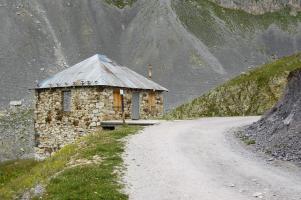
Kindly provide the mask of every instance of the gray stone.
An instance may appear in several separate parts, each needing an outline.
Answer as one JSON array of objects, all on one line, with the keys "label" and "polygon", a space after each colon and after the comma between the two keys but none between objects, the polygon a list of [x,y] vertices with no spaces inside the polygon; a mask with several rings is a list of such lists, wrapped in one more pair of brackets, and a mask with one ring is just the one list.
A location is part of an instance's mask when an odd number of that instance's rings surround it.
[{"label": "gray stone", "polygon": [[92,122],[90,126],[92,127],[96,127],[97,125],[97,123],[96,122]]},{"label": "gray stone", "polygon": [[11,107],[23,106],[22,105],[22,101],[10,101],[10,103],[9,103]]},{"label": "gray stone", "polygon": [[259,192],[255,192],[255,194],[254,192],[252,196],[256,198],[261,198],[259,199],[263,198],[263,193]]}]

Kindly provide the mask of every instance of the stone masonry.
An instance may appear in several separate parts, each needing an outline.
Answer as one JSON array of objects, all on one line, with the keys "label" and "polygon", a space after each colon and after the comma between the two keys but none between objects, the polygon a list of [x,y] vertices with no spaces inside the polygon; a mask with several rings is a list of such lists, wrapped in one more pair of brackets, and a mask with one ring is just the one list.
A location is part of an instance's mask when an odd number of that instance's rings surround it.
[{"label": "stone masonry", "polygon": [[[122,116],[121,109],[114,108],[113,97],[113,87],[74,87],[65,89],[61,88],[44,89],[36,90],[35,131],[36,153],[38,159],[42,159],[50,155],[64,146],[73,142],[79,137],[91,132],[101,129],[100,125],[103,120],[120,120]],[[153,91],[147,90],[140,90],[140,118],[143,119],[157,118],[163,115],[163,99],[162,92],[153,92],[155,101],[151,107],[149,104],[149,94]],[[126,119],[131,119],[132,103],[132,89],[126,89],[124,97],[125,115]],[[65,112],[63,109],[63,91],[67,90],[71,91],[71,108],[70,112]]]}]

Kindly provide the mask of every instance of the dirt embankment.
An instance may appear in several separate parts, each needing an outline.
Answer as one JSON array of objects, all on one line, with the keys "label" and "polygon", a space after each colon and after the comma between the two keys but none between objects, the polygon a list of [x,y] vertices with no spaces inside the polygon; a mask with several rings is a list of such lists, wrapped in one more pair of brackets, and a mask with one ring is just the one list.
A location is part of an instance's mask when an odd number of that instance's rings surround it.
[{"label": "dirt embankment", "polygon": [[283,97],[262,119],[248,127],[246,130],[245,135],[251,139],[256,141],[255,147],[259,150],[261,150],[277,158],[284,159],[282,160],[296,161],[301,162],[301,68],[290,73],[288,80],[288,84]]}]

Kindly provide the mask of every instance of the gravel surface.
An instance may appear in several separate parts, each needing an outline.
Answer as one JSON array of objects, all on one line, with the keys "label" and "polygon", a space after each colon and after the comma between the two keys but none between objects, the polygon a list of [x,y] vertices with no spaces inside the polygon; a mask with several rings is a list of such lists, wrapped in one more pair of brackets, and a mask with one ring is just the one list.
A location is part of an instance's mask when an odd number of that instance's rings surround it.
[{"label": "gravel surface", "polygon": [[269,160],[262,155],[256,154],[251,151],[233,136],[233,131],[229,131],[234,127],[238,127],[247,125],[259,119],[258,117],[237,117],[235,118],[207,118],[191,121],[187,121],[165,122],[161,124],[147,128],[139,134],[130,137],[128,141],[126,152],[124,154],[125,163],[127,167],[124,177],[124,181],[127,186],[126,191],[129,195],[130,199],[137,200],[175,200],[180,199],[195,200],[242,200],[246,199],[293,200],[301,200],[301,177],[300,168],[287,162]]}]

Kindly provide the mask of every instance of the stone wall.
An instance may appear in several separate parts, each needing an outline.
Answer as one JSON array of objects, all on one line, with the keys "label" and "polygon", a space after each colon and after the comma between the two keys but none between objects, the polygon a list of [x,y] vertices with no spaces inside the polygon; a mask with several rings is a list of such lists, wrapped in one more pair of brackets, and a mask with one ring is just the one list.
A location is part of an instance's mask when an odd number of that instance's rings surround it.
[{"label": "stone wall", "polygon": [[155,102],[154,106],[150,106],[149,101],[149,96],[150,92],[141,92],[140,95],[140,118],[142,119],[146,119],[162,117],[164,108],[163,105],[163,98],[162,93],[158,92],[155,92]]},{"label": "stone wall", "polygon": [[[71,111],[67,112],[63,111],[63,91],[67,89],[55,88],[36,91],[35,130],[36,152],[37,158],[41,158],[41,159],[50,155],[65,145],[74,142],[76,138],[101,128],[100,127],[101,121],[108,120],[116,120],[122,118],[122,114],[121,109],[114,108],[113,97],[113,88],[91,87],[77,87],[71,89]],[[155,105],[152,109],[148,104],[148,91],[141,91],[140,96],[140,111],[142,119],[155,118],[163,115],[163,98],[161,92],[155,92]],[[131,119],[132,103],[132,90],[125,90],[124,102],[125,108],[125,115],[126,119]]]}]

